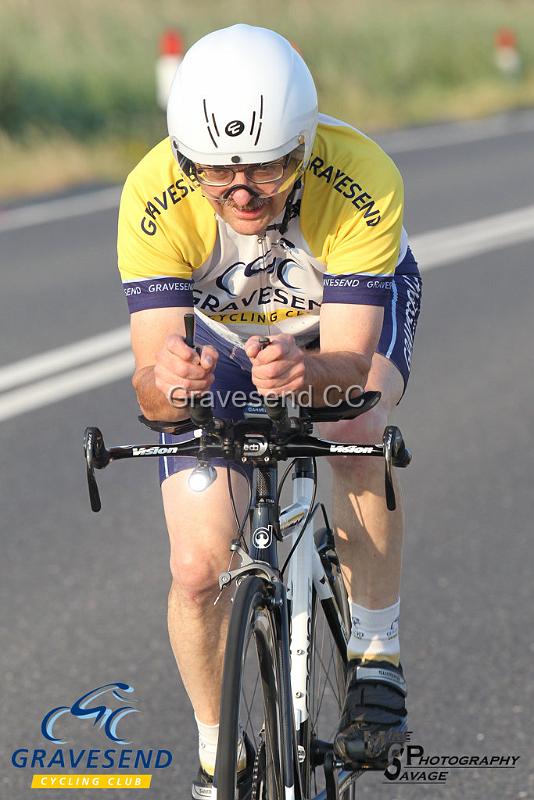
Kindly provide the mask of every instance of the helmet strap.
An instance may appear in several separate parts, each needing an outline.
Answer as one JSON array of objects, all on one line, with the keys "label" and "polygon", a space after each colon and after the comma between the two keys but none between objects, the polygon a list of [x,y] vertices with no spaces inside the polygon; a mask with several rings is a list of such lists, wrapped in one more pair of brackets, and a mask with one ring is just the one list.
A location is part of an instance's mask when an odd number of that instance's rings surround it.
[{"label": "helmet strap", "polygon": [[284,216],[279,224],[270,225],[267,229],[277,229],[282,237],[285,234],[291,220],[299,214],[300,208],[300,200],[295,202],[295,195],[302,185],[300,176],[295,182],[285,204]]}]

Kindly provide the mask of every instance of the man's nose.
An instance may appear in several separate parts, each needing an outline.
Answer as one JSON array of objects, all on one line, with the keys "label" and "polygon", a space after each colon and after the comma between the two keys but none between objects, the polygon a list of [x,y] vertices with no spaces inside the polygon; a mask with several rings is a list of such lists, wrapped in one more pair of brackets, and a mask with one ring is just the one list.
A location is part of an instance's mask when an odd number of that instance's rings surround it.
[{"label": "man's nose", "polygon": [[235,190],[230,187],[227,196],[231,197],[232,201],[238,205],[244,206],[249,203],[252,198],[257,196],[257,192],[252,187],[248,188],[248,180],[246,183],[236,182],[236,186]]},{"label": "man's nose", "polygon": [[245,205],[249,202],[251,198],[257,195],[257,191],[255,187],[249,179],[243,170],[238,170],[235,174],[234,179],[225,194],[228,198],[230,195],[233,201],[240,205]]}]

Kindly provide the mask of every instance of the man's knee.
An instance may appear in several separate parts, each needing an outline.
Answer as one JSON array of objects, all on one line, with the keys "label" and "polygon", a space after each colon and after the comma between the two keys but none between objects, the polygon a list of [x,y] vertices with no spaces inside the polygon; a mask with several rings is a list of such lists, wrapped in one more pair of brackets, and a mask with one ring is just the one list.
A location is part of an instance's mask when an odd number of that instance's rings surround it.
[{"label": "man's knee", "polygon": [[[171,547],[170,566],[173,582],[173,592],[177,592],[184,600],[201,604],[211,602],[218,593],[218,580],[220,573],[227,569],[230,553],[230,543],[234,535],[234,525],[226,481],[220,478],[201,496],[192,493],[187,486],[188,472],[182,471],[173,475],[162,484],[164,506]],[[234,483],[234,491],[240,511],[244,494],[241,484],[236,489]]]},{"label": "man's knee", "polygon": [[212,553],[204,552],[200,549],[194,551],[181,549],[176,552],[171,553],[170,567],[173,583],[173,589],[186,601],[201,605],[213,602],[213,595],[218,592],[218,578],[224,567],[219,561],[215,560]]}]

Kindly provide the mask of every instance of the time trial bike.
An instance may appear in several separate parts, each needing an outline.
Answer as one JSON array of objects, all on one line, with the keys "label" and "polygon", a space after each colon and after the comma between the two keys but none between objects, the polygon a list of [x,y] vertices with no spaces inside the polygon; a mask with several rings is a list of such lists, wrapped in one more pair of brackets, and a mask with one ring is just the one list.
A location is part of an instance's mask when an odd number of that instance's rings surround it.
[{"label": "time trial bike", "polygon": [[[386,506],[393,511],[396,505],[391,468],[408,466],[412,457],[397,426],[387,426],[381,442],[373,445],[326,441],[313,435],[313,423],[356,418],[376,405],[381,393],[370,390],[335,407],[299,408],[299,416],[290,416],[284,402],[266,403],[246,410],[244,419],[236,421],[214,418],[211,407],[192,399],[190,419],[179,423],[139,419],[162,435],[162,444],[105,446],[101,431],[95,427],[85,429],[84,445],[90,501],[94,512],[102,508],[94,471],[122,459],[196,455],[197,465],[188,478],[192,490],[200,491],[218,477],[210,461],[223,458],[227,463],[228,486],[234,511],[236,534],[232,544],[229,568],[219,578],[220,591],[235,591],[224,661],[219,739],[214,786],[218,800],[232,800],[236,797],[238,746],[244,734],[255,750],[251,800],[354,800],[356,780],[366,768],[366,751],[362,750],[362,769],[349,771],[334,755],[333,738],[344,700],[347,665],[346,650],[351,628],[349,604],[326,506],[319,496],[317,459],[325,456],[380,457],[385,461]],[[251,466],[250,496],[246,514],[239,518],[232,487],[230,465],[238,463]],[[292,502],[282,508],[279,501],[287,478],[292,477]],[[186,342],[194,346],[194,321],[186,314]],[[183,434],[182,441],[164,444],[164,435]],[[278,463],[290,461],[279,481]]]}]

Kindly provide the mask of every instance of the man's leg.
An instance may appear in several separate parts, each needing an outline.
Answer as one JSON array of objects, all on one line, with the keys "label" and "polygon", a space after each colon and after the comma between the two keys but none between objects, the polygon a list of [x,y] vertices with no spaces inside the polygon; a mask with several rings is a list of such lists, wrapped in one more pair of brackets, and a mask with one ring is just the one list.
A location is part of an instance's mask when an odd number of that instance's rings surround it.
[{"label": "man's leg", "polygon": [[[343,571],[352,601],[370,609],[381,609],[395,603],[399,596],[403,532],[404,526],[401,495],[396,481],[397,509],[392,512],[387,509],[385,499],[384,464],[382,459],[372,458],[337,457],[330,459],[335,478],[333,482],[333,509],[338,551],[343,565]],[[391,412],[403,393],[403,379],[396,367],[381,355],[375,353],[366,389],[381,391],[382,396],[378,406],[355,420],[337,423],[329,426],[328,436],[339,440],[366,443],[380,443]]]},{"label": "man's leg", "polygon": [[[403,517],[401,496],[396,482],[397,509],[393,513],[386,509],[383,460],[367,457],[331,458],[334,475],[333,488],[333,509],[338,551],[351,602],[353,625],[348,655],[355,665],[350,674],[351,684],[339,731],[358,738],[366,727],[377,731],[381,724],[386,729],[400,725],[405,716],[403,696],[397,692],[396,683],[403,687],[402,675],[398,669],[399,661],[398,616],[403,530]],[[380,443],[390,414],[402,395],[404,386],[401,374],[391,361],[375,353],[366,388],[382,392],[380,403],[373,409],[355,420],[325,425],[320,432],[332,439],[362,443]],[[386,678],[386,684],[368,683],[364,691],[356,679],[357,664],[368,670],[376,666]],[[360,671],[358,675],[373,681],[377,671]],[[338,750],[347,755],[346,741]],[[376,709],[383,704],[391,713]],[[359,746],[355,746],[353,753],[361,753]],[[364,708],[366,703],[373,706],[372,710]],[[393,682],[388,687],[388,677]]]},{"label": "man's leg", "polygon": [[[171,549],[170,562],[172,578],[168,609],[168,623],[170,640],[184,686],[192,703],[201,734],[202,764],[204,769],[212,774],[215,760],[216,728],[209,729],[219,723],[220,687],[225,643],[232,592],[226,588],[215,605],[215,600],[219,594],[218,581],[219,574],[227,569],[230,561],[229,543],[235,536],[235,524],[229,496],[225,470],[218,469],[218,479],[204,492],[196,494],[189,489],[186,481],[191,470],[181,471],[171,476],[162,483],[162,493]],[[233,485],[239,514],[243,513],[248,493],[245,477],[233,471]]]}]

